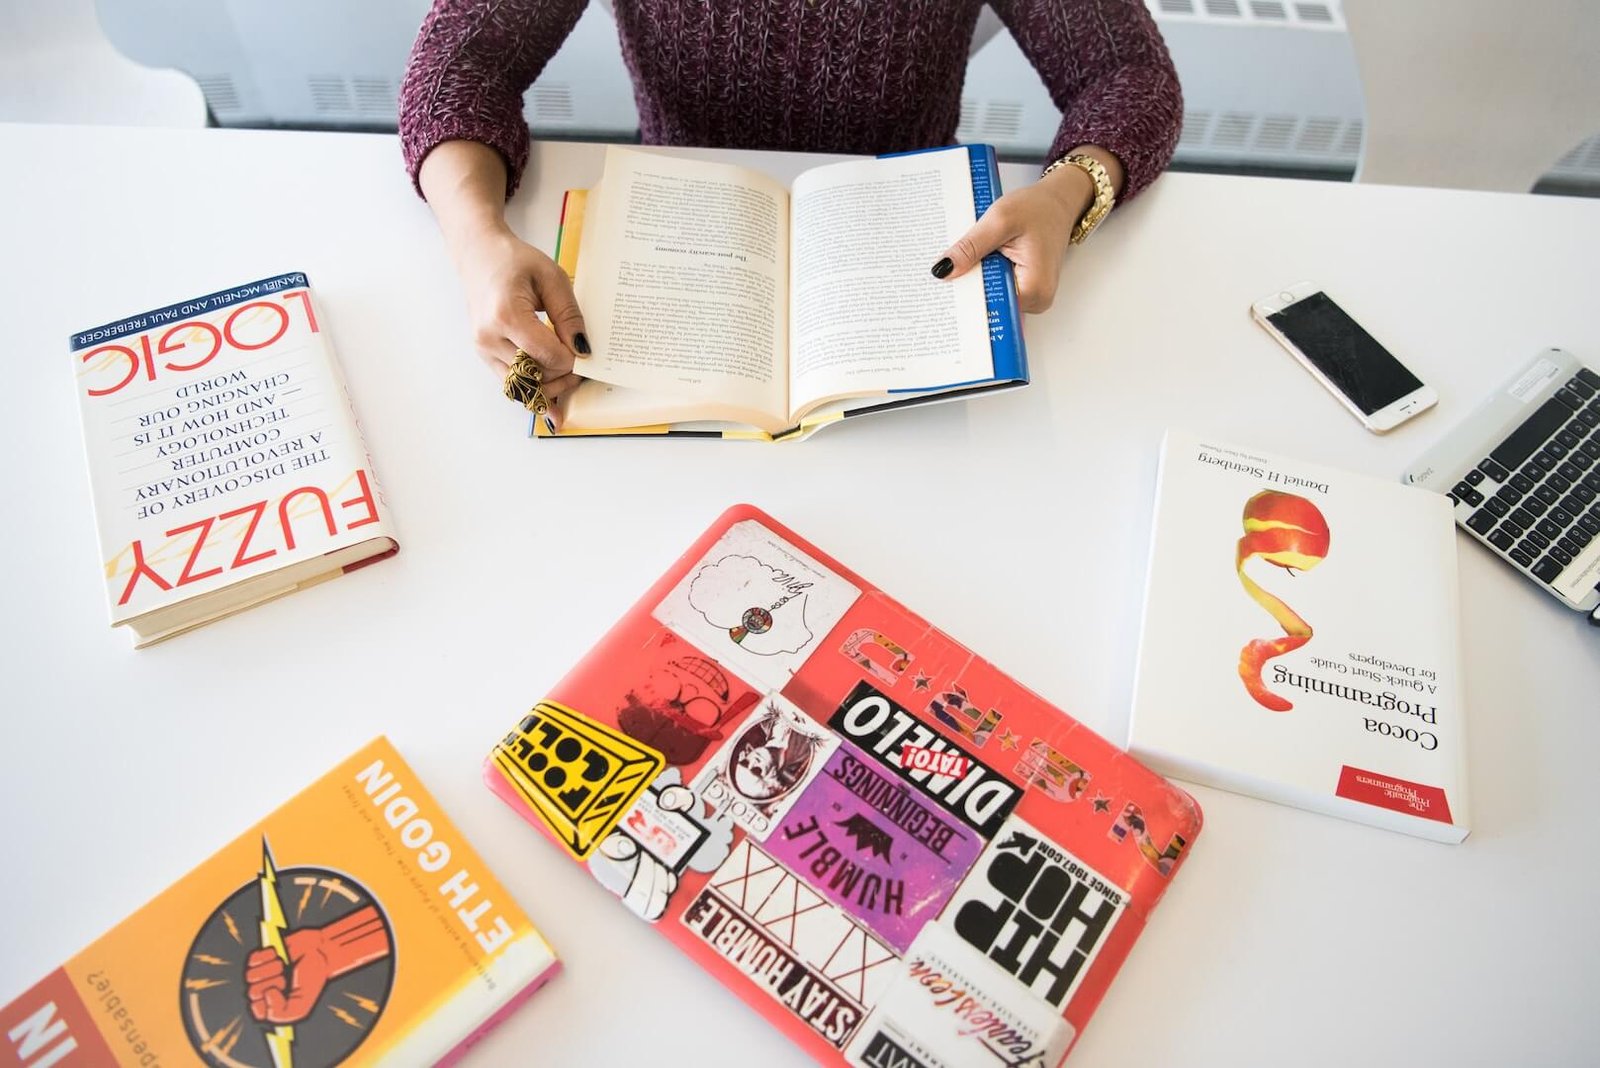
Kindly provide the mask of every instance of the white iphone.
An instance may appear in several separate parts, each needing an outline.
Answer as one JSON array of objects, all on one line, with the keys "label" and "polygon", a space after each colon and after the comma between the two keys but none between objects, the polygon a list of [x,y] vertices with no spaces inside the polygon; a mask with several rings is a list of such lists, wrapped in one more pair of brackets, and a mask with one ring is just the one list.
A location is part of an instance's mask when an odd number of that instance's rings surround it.
[{"label": "white iphone", "polygon": [[1252,317],[1374,433],[1384,433],[1436,404],[1437,392],[1424,384],[1314,283],[1301,282],[1258,300],[1252,306]]}]

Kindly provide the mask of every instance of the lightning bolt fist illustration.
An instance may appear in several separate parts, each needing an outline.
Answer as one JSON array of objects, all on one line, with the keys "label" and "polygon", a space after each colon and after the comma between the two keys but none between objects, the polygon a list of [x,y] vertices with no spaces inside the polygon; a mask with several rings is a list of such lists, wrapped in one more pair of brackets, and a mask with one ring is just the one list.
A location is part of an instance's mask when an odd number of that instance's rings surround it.
[{"label": "lightning bolt fist illustration", "polygon": [[[263,948],[272,950],[287,968],[289,959],[283,939],[287,926],[277,886],[277,874],[267,840],[262,838],[262,868],[258,879],[261,896],[260,940]],[[275,1068],[293,1068],[294,1025],[279,1024],[266,1037]]]}]

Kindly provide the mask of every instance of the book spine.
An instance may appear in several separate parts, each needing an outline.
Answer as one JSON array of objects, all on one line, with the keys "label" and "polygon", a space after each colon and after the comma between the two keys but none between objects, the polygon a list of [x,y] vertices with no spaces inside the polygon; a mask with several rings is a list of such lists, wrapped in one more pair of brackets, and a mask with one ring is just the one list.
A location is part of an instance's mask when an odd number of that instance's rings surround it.
[{"label": "book spine", "polygon": [[[981,268],[985,292],[993,367],[993,377],[998,380],[1027,381],[1029,377],[1013,266],[1000,252],[993,252],[984,258]],[[967,146],[971,168],[975,217],[980,219],[1002,192],[995,152],[991,145]]]}]

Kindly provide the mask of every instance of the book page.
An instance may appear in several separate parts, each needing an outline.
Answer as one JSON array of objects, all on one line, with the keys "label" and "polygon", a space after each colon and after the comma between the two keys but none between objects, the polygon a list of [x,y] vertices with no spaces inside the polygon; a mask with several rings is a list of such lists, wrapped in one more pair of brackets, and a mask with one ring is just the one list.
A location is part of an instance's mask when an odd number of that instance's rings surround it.
[{"label": "book page", "polygon": [[588,203],[575,289],[595,352],[577,368],[584,376],[619,386],[770,413],[780,423],[787,411],[786,326],[788,192],[774,180],[744,168],[613,148],[608,150],[604,179]]},{"label": "book page", "polygon": [[975,222],[969,156],[963,149],[824,166],[803,174],[793,186],[791,242],[791,402],[795,415],[825,399],[903,389],[927,389],[988,378],[992,372],[983,284],[978,269],[956,280],[934,279],[930,266]]}]

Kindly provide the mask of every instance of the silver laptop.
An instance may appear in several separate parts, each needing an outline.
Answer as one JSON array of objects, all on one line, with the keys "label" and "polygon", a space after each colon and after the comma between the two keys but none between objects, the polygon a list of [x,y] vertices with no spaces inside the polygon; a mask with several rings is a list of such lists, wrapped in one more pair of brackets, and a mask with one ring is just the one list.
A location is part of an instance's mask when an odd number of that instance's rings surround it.
[{"label": "silver laptop", "polygon": [[1590,614],[1590,622],[1600,624],[1600,373],[1560,349],[1546,349],[1516,371],[1481,407],[1404,473],[1404,481],[1450,495],[1457,525],[1569,607]]}]

